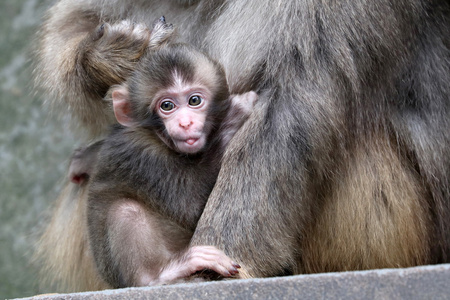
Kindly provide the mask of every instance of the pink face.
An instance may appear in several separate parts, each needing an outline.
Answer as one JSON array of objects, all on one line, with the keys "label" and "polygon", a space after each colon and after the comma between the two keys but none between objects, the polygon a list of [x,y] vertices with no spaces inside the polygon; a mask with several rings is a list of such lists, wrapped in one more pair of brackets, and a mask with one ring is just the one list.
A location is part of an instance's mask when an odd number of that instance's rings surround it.
[{"label": "pink face", "polygon": [[210,106],[211,96],[209,91],[201,86],[176,84],[176,85],[166,90],[160,95],[158,95],[156,105],[154,109],[163,121],[167,131],[178,151],[183,153],[192,154],[196,153],[203,149],[206,143],[209,132],[206,132],[205,123],[209,104]]}]

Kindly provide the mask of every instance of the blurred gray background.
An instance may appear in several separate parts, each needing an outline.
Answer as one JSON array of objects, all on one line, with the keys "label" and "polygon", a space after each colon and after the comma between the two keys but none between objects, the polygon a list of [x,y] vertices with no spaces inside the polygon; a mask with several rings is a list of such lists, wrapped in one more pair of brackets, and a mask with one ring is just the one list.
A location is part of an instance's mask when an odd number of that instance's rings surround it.
[{"label": "blurred gray background", "polygon": [[44,288],[39,289],[37,284],[36,269],[29,261],[36,238],[36,233],[43,222],[45,214],[56,197],[66,170],[69,156],[74,146],[73,138],[65,125],[65,122],[48,113],[48,109],[42,106],[43,99],[33,95],[33,86],[31,78],[31,52],[34,36],[46,9],[51,1],[45,0],[0,0],[0,172],[0,299],[29,296],[37,293],[50,292]]}]

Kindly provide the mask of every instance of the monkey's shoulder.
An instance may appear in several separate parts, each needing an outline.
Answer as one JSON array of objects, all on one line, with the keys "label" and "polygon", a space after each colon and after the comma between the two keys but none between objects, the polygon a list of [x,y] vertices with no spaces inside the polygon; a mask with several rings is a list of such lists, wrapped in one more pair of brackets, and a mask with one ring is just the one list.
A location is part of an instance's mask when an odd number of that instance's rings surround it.
[{"label": "monkey's shoulder", "polygon": [[206,173],[210,166],[205,163],[202,156],[190,157],[178,153],[172,150],[164,144],[156,134],[151,131],[140,128],[127,128],[120,126],[114,126],[111,131],[104,141],[98,157],[97,173],[103,177],[114,177],[134,182],[144,181],[149,182],[165,180],[183,180],[189,177],[196,177],[201,176]]},{"label": "monkey's shoulder", "polygon": [[99,153],[99,163],[98,168],[107,171],[114,172],[122,170],[126,172],[130,172],[144,163],[148,168],[163,162],[157,158],[167,154],[167,150],[158,143],[158,137],[150,132],[146,133],[141,130],[136,130],[119,126],[114,126],[109,134],[105,139]]}]

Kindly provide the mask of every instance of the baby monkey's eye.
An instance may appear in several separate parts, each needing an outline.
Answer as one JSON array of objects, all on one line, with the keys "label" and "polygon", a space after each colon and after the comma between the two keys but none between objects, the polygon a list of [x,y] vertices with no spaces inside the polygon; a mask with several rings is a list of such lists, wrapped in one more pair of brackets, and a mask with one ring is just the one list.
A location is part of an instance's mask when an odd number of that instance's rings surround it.
[{"label": "baby monkey's eye", "polygon": [[189,97],[189,105],[192,106],[197,106],[201,104],[202,102],[202,98],[200,96],[196,95]]},{"label": "baby monkey's eye", "polygon": [[175,107],[174,103],[170,101],[165,101],[161,103],[161,106],[160,106],[163,111],[170,111],[174,109]]}]

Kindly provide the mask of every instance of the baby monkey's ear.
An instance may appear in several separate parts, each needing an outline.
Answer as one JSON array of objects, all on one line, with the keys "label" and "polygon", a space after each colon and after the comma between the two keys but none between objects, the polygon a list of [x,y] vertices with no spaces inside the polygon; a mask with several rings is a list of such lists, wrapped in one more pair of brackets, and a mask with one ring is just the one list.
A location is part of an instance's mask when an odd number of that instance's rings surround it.
[{"label": "baby monkey's ear", "polygon": [[133,123],[133,119],[131,115],[131,104],[130,106],[128,86],[124,84],[122,85],[116,85],[112,87],[108,93],[113,103],[113,108],[115,116],[118,122],[122,125],[126,127],[130,127]]}]

